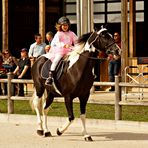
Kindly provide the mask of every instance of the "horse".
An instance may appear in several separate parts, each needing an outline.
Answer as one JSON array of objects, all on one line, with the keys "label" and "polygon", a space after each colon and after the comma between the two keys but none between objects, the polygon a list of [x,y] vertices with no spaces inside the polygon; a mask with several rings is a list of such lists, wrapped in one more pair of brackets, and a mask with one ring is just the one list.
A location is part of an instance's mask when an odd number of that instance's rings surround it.
[{"label": "horse", "polygon": [[[85,141],[93,141],[92,137],[87,132],[85,122],[85,115],[87,102],[89,98],[91,88],[93,84],[94,79],[93,70],[94,65],[99,51],[106,51],[109,49],[116,51],[120,49],[115,42],[112,36],[106,28],[102,28],[98,31],[94,31],[89,33],[84,34],[78,38],[78,42],[76,46],[74,46],[74,50],[68,55],[64,62],[65,62],[63,70],[61,74],[58,78],[54,74],[54,84],[51,86],[45,85],[45,78],[43,78],[41,73],[44,63],[48,60],[46,56],[39,57],[33,65],[31,70],[34,83],[35,90],[33,99],[32,104],[36,112],[38,125],[37,130],[37,134],[42,135],[48,137],[52,136],[47,126],[47,115],[49,108],[53,101],[55,96],[58,94],[64,97],[64,100],[68,115],[68,119],[65,124],[61,127],[57,129],[57,135],[62,135],[67,129],[74,120],[73,106],[73,102],[74,98],[78,97],[80,104],[80,118],[82,122],[82,133]],[[45,89],[47,94],[46,98],[42,96],[44,95]],[[41,110],[43,115],[43,122],[41,116]]]}]

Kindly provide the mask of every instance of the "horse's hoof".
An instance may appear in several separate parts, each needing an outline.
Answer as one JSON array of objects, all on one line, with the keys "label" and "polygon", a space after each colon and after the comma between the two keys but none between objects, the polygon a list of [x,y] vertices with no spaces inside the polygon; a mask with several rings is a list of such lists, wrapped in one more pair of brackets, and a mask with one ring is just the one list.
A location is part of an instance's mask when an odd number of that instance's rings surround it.
[{"label": "horse's hoof", "polygon": [[57,127],[57,134],[58,136],[62,135],[62,134]]},{"label": "horse's hoof", "polygon": [[86,142],[87,141],[92,141],[94,140],[90,137],[92,136],[89,136],[84,138]]},{"label": "horse's hoof", "polygon": [[52,137],[51,133],[49,132],[47,132],[43,134],[45,135],[43,136],[48,137]]},{"label": "horse's hoof", "polygon": [[40,136],[43,136],[44,132],[43,134],[43,130],[37,130],[37,134]]}]

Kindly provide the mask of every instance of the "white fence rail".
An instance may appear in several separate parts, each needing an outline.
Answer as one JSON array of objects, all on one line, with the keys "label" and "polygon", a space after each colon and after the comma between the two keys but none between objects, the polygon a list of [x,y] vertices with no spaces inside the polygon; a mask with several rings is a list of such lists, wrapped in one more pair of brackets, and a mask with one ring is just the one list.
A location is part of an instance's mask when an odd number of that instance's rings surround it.
[{"label": "white fence rail", "polygon": [[[115,109],[115,120],[121,120],[122,116],[121,112],[123,104],[124,105],[135,105],[148,106],[148,102],[128,102],[122,101],[122,93],[121,88],[124,87],[131,87],[144,88],[148,88],[148,84],[132,84],[128,83],[120,82],[120,78],[119,76],[115,76],[115,82],[94,82],[94,86],[115,86],[115,103],[114,101]],[[13,113],[14,111],[14,100],[28,100],[32,97],[25,97],[27,96],[22,97],[18,96],[12,96],[12,90],[11,90],[13,83],[33,84],[33,80],[21,79],[12,79],[13,77],[14,76],[10,73],[8,73],[8,75],[7,79],[0,79],[0,83],[7,83],[7,89],[8,93],[7,96],[0,96],[0,99],[7,99],[7,109],[9,114]],[[110,101],[108,104],[110,105]]]}]

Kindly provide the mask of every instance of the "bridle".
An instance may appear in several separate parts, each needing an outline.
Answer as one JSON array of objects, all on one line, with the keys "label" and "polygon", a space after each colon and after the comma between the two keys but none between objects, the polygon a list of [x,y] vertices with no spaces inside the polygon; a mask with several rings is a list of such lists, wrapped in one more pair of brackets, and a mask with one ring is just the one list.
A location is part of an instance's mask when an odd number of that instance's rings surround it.
[{"label": "bridle", "polygon": [[[81,55],[89,59],[94,60],[106,60],[108,58],[100,58],[92,57],[88,57],[82,54]],[[100,33],[101,32],[97,33],[97,35],[93,41],[89,44],[89,46],[93,46],[93,43],[99,38],[100,34]],[[106,46],[105,45],[105,49],[107,49],[113,45],[114,44],[115,44],[114,40],[113,42]],[[93,32],[88,39],[89,40],[93,34],[95,32]],[[101,50],[97,49],[95,49],[99,52]],[[79,55],[81,54],[79,53],[78,53]],[[104,29],[104,31],[105,31],[105,30]]]}]

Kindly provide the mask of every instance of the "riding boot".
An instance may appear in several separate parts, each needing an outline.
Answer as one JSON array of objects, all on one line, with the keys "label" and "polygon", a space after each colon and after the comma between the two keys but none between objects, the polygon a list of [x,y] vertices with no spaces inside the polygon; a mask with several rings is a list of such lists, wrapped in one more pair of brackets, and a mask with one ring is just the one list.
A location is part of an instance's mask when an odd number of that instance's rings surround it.
[{"label": "riding boot", "polygon": [[53,71],[49,71],[49,76],[46,80],[45,84],[48,85],[52,85],[53,79]]}]

